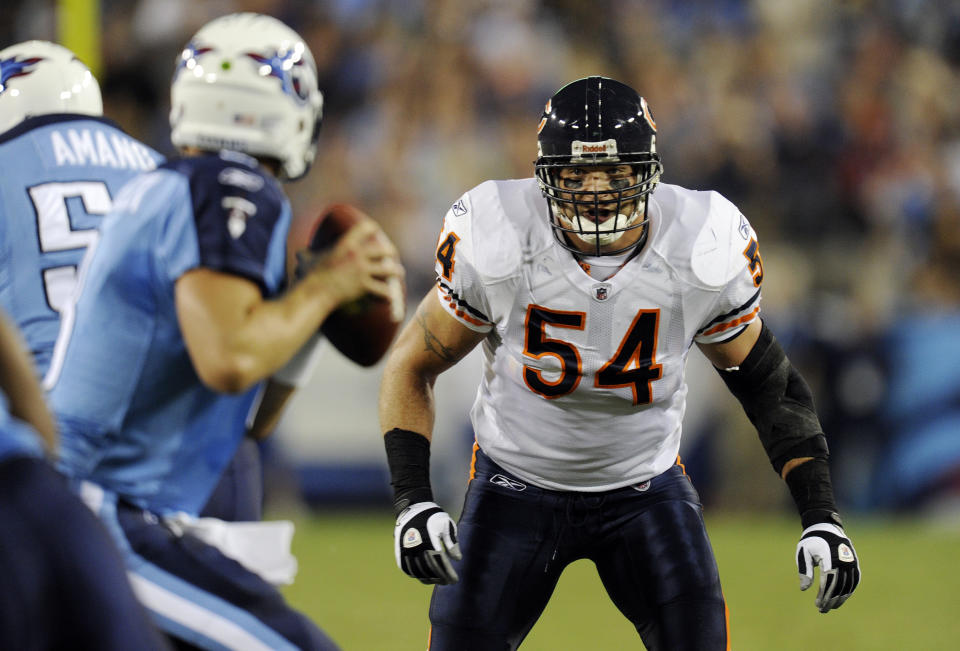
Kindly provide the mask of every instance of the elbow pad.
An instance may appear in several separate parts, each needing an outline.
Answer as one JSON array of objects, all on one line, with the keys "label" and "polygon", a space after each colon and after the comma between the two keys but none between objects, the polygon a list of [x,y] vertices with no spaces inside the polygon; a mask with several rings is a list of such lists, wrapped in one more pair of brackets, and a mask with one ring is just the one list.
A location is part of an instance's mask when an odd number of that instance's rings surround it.
[{"label": "elbow pad", "polygon": [[742,405],[747,416],[758,431],[760,439],[775,471],[780,474],[785,463],[793,458],[808,457],[827,460],[828,450],[825,437],[815,410],[812,393],[807,383],[789,360],[771,331],[763,324],[759,338],[742,364],[732,369],[716,369],[729,389]]}]

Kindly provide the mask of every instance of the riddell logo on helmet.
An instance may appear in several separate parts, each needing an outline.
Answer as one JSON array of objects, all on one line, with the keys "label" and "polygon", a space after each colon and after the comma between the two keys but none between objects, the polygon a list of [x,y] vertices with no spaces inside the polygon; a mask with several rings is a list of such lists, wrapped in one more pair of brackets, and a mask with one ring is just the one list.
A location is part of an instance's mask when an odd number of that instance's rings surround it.
[{"label": "riddell logo on helmet", "polygon": [[571,152],[573,156],[595,155],[616,156],[617,152],[617,144],[615,139],[608,139],[610,140],[595,142],[585,142],[576,140],[571,143]]}]

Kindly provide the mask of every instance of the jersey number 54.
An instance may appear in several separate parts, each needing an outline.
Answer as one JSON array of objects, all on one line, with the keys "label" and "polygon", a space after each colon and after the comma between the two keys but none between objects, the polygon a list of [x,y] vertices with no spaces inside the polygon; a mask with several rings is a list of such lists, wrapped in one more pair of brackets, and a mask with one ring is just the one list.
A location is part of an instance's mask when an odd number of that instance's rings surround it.
[{"label": "jersey number 54", "polygon": [[[555,380],[546,380],[541,371],[526,364],[523,369],[524,381],[531,390],[549,400],[569,394],[576,389],[583,375],[580,353],[574,345],[563,340],[546,337],[546,325],[577,330],[585,329],[586,317],[585,312],[551,310],[545,307],[531,304],[527,309],[525,324],[525,337],[524,354],[537,359],[547,355],[556,357],[561,363],[561,375]],[[651,384],[662,377],[662,366],[656,363],[657,337],[660,311],[640,309],[622,339],[616,352],[594,375],[594,386],[598,388],[610,388],[631,387],[634,405],[648,404],[651,400]]]}]

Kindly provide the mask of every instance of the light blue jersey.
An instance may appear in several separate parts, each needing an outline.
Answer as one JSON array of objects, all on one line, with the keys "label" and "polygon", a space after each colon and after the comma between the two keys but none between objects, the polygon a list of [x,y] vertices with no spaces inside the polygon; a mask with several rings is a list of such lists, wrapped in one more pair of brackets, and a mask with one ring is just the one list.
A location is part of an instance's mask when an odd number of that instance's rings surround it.
[{"label": "light blue jersey", "polygon": [[70,299],[76,278],[77,268],[86,248],[98,238],[96,229],[122,186],[137,174],[154,169],[163,159],[159,154],[127,135],[108,120],[81,115],[59,114],[30,118],[0,135],[0,252],[0,304],[21,331],[41,375],[46,371],[58,332],[61,312]]},{"label": "light blue jersey", "polygon": [[286,240],[291,220],[289,204],[278,182],[247,156],[225,152],[170,162],[128,184],[118,196],[113,210],[103,221],[98,242],[80,270],[78,303],[65,311],[64,324],[47,379],[51,403],[61,425],[61,467],[68,475],[89,480],[139,506],[159,513],[177,511],[196,514],[204,504],[245,433],[245,422],[260,387],[238,394],[219,394],[204,386],[193,368],[179,327],[174,299],[174,284],[186,271],[201,267],[242,276],[256,282],[266,298],[277,295],[285,283]]}]

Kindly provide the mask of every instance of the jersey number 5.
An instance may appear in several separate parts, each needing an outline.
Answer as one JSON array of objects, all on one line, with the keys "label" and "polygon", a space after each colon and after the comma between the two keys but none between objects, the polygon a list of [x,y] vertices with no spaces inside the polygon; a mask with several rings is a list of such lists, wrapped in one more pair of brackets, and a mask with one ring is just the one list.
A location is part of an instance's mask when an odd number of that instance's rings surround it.
[{"label": "jersey number 5", "polygon": [[[531,390],[548,399],[557,398],[570,393],[577,387],[583,374],[580,353],[574,345],[565,341],[547,337],[545,331],[547,325],[578,330],[584,330],[586,317],[584,312],[557,311],[529,304],[525,322],[525,341],[524,354],[539,359],[545,355],[551,355],[559,359],[562,372],[557,380],[547,381],[539,369],[524,364],[523,373],[524,381]],[[651,400],[651,383],[662,377],[662,366],[655,361],[659,319],[659,310],[639,310],[616,352],[595,374],[594,386],[598,388],[632,387],[634,405],[648,404]]]},{"label": "jersey number 5", "polygon": [[[107,214],[111,207],[111,198],[105,183],[98,181],[54,182],[29,187],[29,195],[36,211],[39,246],[41,253],[81,249],[87,248],[98,239],[97,229],[76,229],[72,228],[67,199],[78,198],[87,214],[101,216]],[[57,312],[62,312],[70,299],[76,282],[77,270],[74,264],[44,269],[42,275],[48,305]]]}]

